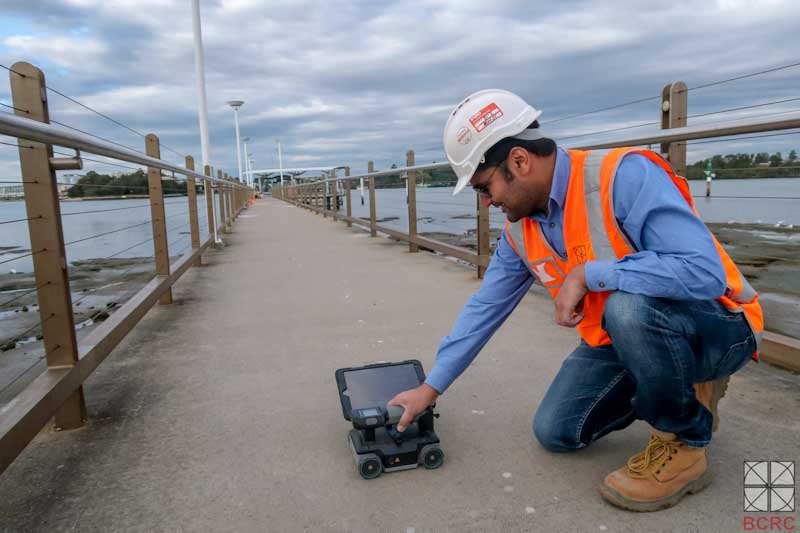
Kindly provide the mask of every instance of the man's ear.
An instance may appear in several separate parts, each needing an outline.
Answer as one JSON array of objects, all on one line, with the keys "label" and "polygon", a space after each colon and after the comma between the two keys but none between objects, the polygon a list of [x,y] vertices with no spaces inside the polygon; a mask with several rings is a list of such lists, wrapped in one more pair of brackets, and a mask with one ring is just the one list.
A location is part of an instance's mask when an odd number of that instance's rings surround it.
[{"label": "man's ear", "polygon": [[509,166],[515,170],[518,174],[527,174],[530,170],[531,166],[533,162],[530,153],[522,147],[516,146],[509,153],[508,162]]}]

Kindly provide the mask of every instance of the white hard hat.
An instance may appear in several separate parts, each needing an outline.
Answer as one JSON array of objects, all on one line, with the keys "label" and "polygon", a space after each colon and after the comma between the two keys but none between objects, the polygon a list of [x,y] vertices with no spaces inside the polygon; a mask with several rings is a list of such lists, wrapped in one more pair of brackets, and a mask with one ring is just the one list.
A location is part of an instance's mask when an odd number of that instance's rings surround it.
[{"label": "white hard hat", "polygon": [[[446,155],[458,179],[453,195],[458,194],[466,187],[487,151],[498,142],[504,138],[516,136],[522,132],[541,115],[541,111],[534,108],[517,95],[508,91],[497,89],[488,89],[474,93],[463,100],[450,115],[444,130],[443,141]],[[530,140],[544,137],[537,131],[533,130],[520,137]]]}]

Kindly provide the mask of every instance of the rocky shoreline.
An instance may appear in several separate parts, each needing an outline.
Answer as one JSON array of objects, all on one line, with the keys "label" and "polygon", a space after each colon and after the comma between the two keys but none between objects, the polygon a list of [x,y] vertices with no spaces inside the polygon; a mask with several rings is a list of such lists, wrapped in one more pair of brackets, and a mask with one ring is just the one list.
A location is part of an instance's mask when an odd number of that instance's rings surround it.
[{"label": "rocky shoreline", "polygon": [[[75,261],[69,267],[75,329],[83,329],[106,319],[113,310],[121,305],[153,277],[153,259],[149,257],[139,258],[102,259]],[[31,289],[36,286],[33,273],[16,273],[11,272],[0,275],[0,321],[3,325],[0,340],[0,350],[7,351],[35,342],[41,338],[40,319],[36,293]]]}]

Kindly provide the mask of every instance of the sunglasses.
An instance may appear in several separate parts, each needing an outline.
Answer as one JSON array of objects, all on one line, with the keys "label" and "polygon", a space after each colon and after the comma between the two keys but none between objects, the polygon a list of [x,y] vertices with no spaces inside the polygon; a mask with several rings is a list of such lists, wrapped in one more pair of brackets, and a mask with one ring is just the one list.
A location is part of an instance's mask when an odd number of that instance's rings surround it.
[{"label": "sunglasses", "polygon": [[472,185],[473,190],[480,196],[487,198],[491,198],[491,194],[489,188],[493,178],[498,169],[505,164],[505,159],[494,168],[494,169],[485,183],[481,184]]}]

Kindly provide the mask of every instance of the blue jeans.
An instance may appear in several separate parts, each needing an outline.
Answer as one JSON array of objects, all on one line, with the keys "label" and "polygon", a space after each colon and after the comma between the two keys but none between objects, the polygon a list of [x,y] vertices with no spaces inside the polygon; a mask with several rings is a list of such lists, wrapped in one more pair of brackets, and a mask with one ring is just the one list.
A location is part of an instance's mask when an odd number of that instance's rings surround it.
[{"label": "blue jeans", "polygon": [[609,296],[605,306],[602,325],[612,340],[612,345],[593,347],[583,342],[566,359],[539,406],[533,421],[534,435],[550,451],[568,451],[583,448],[612,431],[623,429],[637,419],[642,419],[658,430],[673,433],[690,446],[701,447],[710,443],[712,432],[712,414],[696,399],[693,383],[719,379],[734,373],[746,364],[756,349],[755,339],[743,313],[732,313],[715,300],[701,301],[681,301],[637,295],[616,291]]}]

